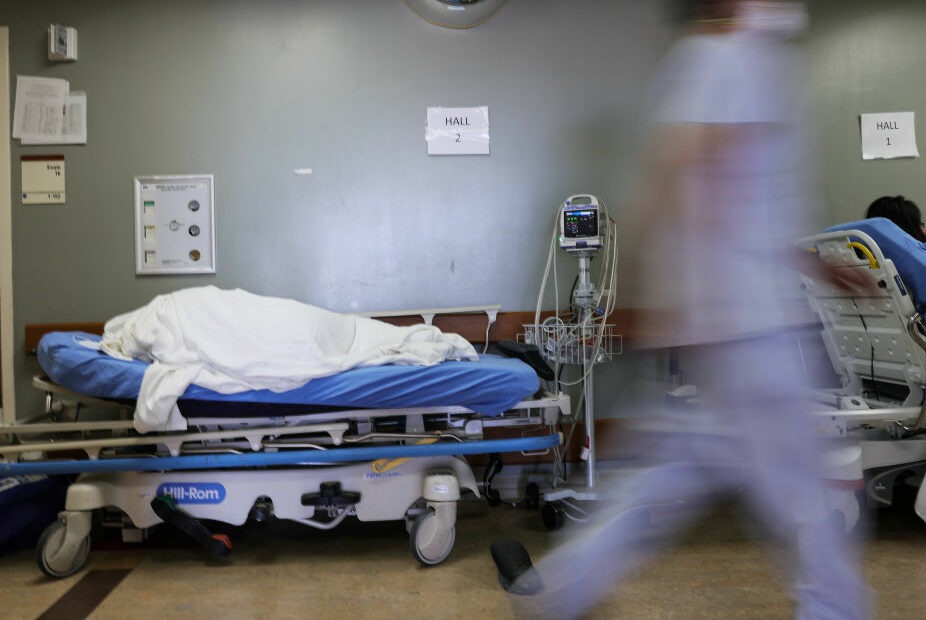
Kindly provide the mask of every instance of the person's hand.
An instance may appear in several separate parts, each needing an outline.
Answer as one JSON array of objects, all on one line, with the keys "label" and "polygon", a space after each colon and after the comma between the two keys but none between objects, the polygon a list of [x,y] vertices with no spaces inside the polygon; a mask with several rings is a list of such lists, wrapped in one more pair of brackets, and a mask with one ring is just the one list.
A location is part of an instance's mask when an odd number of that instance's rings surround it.
[{"label": "person's hand", "polygon": [[816,254],[808,251],[800,250],[797,268],[806,275],[829,283],[845,291],[862,295],[872,295],[880,293],[876,277],[867,269],[843,267],[836,267],[819,258]]},{"label": "person's hand", "polygon": [[879,293],[878,281],[868,269],[842,268],[836,268],[822,261],[819,261],[823,267],[824,274],[823,279],[848,292],[852,292],[862,294],[875,294]]}]

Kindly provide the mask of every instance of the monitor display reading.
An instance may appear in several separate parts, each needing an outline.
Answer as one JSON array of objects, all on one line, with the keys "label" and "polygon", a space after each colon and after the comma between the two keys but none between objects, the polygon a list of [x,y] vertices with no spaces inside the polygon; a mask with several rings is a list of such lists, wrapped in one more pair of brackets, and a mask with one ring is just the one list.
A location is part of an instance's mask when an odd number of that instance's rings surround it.
[{"label": "monitor display reading", "polygon": [[564,233],[567,238],[573,238],[596,237],[598,234],[598,215],[595,209],[588,210],[576,210],[564,212]]}]

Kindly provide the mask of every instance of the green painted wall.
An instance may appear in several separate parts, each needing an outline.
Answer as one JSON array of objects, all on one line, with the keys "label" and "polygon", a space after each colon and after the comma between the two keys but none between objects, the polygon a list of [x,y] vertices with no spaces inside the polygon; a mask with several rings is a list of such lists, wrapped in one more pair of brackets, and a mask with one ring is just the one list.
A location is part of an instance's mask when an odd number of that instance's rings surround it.
[{"label": "green painted wall", "polygon": [[887,194],[904,194],[926,210],[926,167],[923,158],[863,161],[861,157],[859,114],[866,113],[916,111],[919,129],[918,144],[921,154],[926,155],[926,87],[921,76],[926,65],[926,48],[921,41],[926,28],[926,4],[913,0],[818,0],[812,4],[812,30],[808,42],[809,67],[817,106],[817,127],[820,137],[820,161],[826,200],[832,222],[859,219],[872,199]]},{"label": "green painted wall", "polygon": [[[501,303],[506,310],[530,309],[535,302],[556,207],[570,193],[591,192],[607,200],[619,221],[621,200],[634,182],[633,171],[643,133],[642,86],[672,36],[656,0],[509,0],[493,21],[472,30],[458,31],[436,27],[418,18],[399,0],[5,0],[0,7],[0,23],[10,27],[12,74],[61,77],[88,96],[89,141],[86,146],[13,146],[14,320],[19,352],[24,323],[104,320],[177,288],[208,283],[294,298],[342,311]],[[811,4],[813,30],[806,42],[818,119],[808,130],[818,134],[828,220],[856,218],[871,199],[883,193],[903,193],[926,204],[926,180],[921,161],[861,162],[858,113],[923,109],[926,5],[917,0],[817,0]],[[137,175],[208,173],[216,175],[217,273],[213,276],[135,276],[132,179]],[[428,157],[423,136],[427,106],[489,106],[491,156]],[[67,167],[67,205],[33,207],[19,204],[20,155],[64,153]],[[71,64],[48,62],[46,32],[52,21],[79,29],[79,62]],[[38,401],[28,381],[37,368],[35,360],[19,353],[15,364],[19,416],[33,413]],[[603,415],[620,415],[626,382],[598,382]],[[613,366],[618,374],[632,374],[637,366],[629,359]],[[664,379],[649,361],[642,382]],[[312,168],[311,176],[294,175],[295,168]]]}]

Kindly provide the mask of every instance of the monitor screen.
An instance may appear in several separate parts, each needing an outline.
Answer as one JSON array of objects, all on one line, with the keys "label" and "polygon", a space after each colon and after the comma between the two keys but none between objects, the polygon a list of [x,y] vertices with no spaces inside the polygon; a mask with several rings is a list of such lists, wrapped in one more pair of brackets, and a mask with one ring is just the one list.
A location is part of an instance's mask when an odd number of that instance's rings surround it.
[{"label": "monitor screen", "polygon": [[575,238],[594,237],[598,236],[598,214],[596,209],[590,209],[586,210],[573,210],[564,212],[564,235],[568,238]]}]

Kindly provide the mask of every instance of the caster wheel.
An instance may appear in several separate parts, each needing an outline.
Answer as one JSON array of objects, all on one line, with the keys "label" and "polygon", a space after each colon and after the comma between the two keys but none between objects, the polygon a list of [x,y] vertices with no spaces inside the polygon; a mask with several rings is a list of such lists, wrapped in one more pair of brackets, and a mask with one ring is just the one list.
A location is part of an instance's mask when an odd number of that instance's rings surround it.
[{"label": "caster wheel", "polygon": [[75,574],[83,568],[88,558],[90,549],[90,536],[85,537],[78,547],[73,555],[62,555],[61,547],[65,540],[66,528],[65,523],[57,519],[45,529],[37,544],[37,562],[40,570],[49,577],[62,578]]},{"label": "caster wheel", "polygon": [[541,510],[541,514],[542,520],[547,529],[552,531],[560,529],[564,525],[565,519],[565,511],[559,502],[549,502],[544,504]]},{"label": "caster wheel", "polygon": [[527,508],[534,510],[540,508],[540,491],[539,486],[535,483],[531,482],[526,485],[525,494],[525,501]]},{"label": "caster wheel", "polygon": [[455,541],[455,527],[444,528],[435,512],[430,510],[419,515],[413,522],[409,533],[411,550],[416,559],[425,566],[432,566],[441,563],[449,556]]}]

